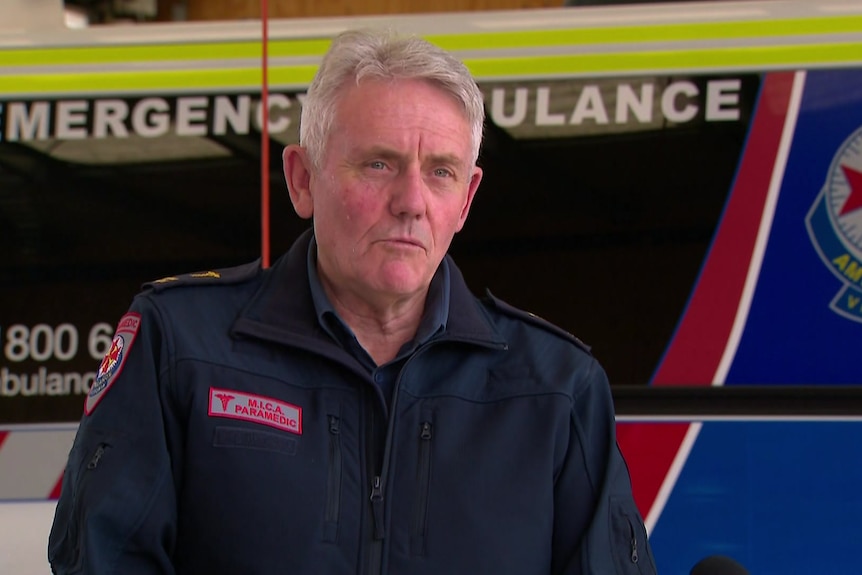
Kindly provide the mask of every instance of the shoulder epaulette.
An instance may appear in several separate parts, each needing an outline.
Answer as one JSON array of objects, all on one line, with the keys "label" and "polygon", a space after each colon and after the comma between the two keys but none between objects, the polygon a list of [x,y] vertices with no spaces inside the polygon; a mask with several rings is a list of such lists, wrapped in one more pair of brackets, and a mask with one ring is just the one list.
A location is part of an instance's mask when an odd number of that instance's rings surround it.
[{"label": "shoulder epaulette", "polygon": [[515,307],[500,299],[495,296],[487,289],[485,301],[489,303],[497,310],[507,315],[524,321],[530,324],[570,341],[587,353],[591,353],[591,348],[576,336],[556,325],[534,314]]},{"label": "shoulder epaulette", "polygon": [[224,285],[241,283],[254,278],[261,270],[260,259],[249,263],[234,267],[188,273],[175,276],[168,276],[147,282],[142,285],[142,290],[162,291],[169,288],[185,286]]}]

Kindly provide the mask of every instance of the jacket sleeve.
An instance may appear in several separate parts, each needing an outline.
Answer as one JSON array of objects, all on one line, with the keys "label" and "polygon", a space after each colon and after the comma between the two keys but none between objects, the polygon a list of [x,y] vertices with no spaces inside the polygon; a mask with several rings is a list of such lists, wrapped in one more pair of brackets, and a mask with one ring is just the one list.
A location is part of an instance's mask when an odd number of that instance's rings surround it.
[{"label": "jacket sleeve", "polygon": [[555,480],[555,506],[552,573],[556,575],[655,575],[656,569],[643,520],[634,502],[628,470],[616,441],[614,409],[606,374],[596,360],[591,358],[592,363],[578,394],[574,398],[571,420],[569,443],[565,460]]},{"label": "jacket sleeve", "polygon": [[95,381],[86,400],[85,408],[67,464],[48,544],[48,557],[54,574],[117,575],[174,574],[170,559],[176,536],[176,499],[169,447],[170,429],[177,427],[165,406],[167,401],[168,347],[158,314],[146,298],[138,297],[127,314],[120,321],[110,349],[101,364]]}]

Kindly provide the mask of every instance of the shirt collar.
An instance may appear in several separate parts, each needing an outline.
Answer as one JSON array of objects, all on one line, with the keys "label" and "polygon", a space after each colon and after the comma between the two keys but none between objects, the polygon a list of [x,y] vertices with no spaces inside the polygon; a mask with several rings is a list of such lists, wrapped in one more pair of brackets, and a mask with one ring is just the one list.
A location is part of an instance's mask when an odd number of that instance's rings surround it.
[{"label": "shirt collar", "polygon": [[[248,287],[252,292],[231,329],[231,337],[250,337],[307,350],[346,363],[344,357],[356,358],[333,340],[319,325],[308,276],[308,247],[314,233],[309,227],[297,240],[292,247],[269,267],[259,268],[254,282],[249,282]],[[487,310],[487,305],[479,302],[470,290],[455,262],[447,255],[444,259],[447,265],[450,285],[448,291],[449,300],[446,309],[445,333],[436,335],[464,343],[471,343],[493,349],[506,349],[506,341],[498,331]]]}]

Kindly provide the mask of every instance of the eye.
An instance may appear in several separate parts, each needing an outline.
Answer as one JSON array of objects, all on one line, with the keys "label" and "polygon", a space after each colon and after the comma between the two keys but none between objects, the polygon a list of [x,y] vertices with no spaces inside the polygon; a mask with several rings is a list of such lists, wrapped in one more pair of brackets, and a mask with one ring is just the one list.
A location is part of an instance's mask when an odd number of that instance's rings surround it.
[{"label": "eye", "polygon": [[369,168],[373,170],[382,170],[386,168],[386,164],[382,161],[377,160],[379,161],[373,161],[368,164]]},{"label": "eye", "polygon": [[436,168],[432,171],[435,176],[443,178],[450,177],[453,175],[452,171],[448,169],[444,168]]}]

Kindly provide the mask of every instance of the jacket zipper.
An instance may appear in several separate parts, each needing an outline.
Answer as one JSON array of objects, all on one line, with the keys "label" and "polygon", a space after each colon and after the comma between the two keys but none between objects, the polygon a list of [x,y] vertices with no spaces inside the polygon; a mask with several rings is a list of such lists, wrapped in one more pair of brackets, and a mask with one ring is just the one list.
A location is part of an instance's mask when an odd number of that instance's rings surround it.
[{"label": "jacket zipper", "polygon": [[637,534],[636,528],[630,518],[626,517],[628,521],[630,527],[631,535],[631,550],[630,559],[633,564],[637,564],[639,559],[638,551],[638,547]]},{"label": "jacket zipper", "polygon": [[380,475],[375,475],[372,481],[372,489],[370,497],[374,522],[374,540],[381,540],[385,537],[383,510],[383,493]]},{"label": "jacket zipper", "polygon": [[96,469],[101,459],[104,455],[110,446],[105,443],[100,443],[94,453],[87,465],[87,470],[92,470]]},{"label": "jacket zipper", "polygon": [[78,537],[78,532],[77,527],[78,523],[77,516],[79,512],[79,505],[78,496],[82,489],[83,483],[87,481],[88,474],[95,471],[106,453],[110,449],[111,445],[103,442],[98,444],[95,450],[84,468],[79,473],[77,484],[74,488],[72,499],[71,508],[72,520],[69,529],[69,535],[74,545],[74,557],[72,571],[75,571],[81,568],[83,564],[83,554]]},{"label": "jacket zipper", "polygon": [[327,487],[327,501],[325,513],[324,540],[330,542],[336,541],[338,521],[340,510],[340,498],[342,478],[342,462],[340,432],[340,418],[334,415],[329,415],[329,473]]},{"label": "jacket zipper", "polygon": [[430,485],[431,446],[432,432],[432,425],[430,421],[423,421],[420,426],[419,458],[417,476],[417,484],[419,489],[414,518],[413,535],[411,539],[411,553],[421,556],[425,554],[425,543],[428,497]]},{"label": "jacket zipper", "polygon": [[380,467],[379,450],[377,446],[379,440],[376,425],[376,417],[377,409],[375,404],[376,394],[374,394],[370,402],[371,408],[367,420],[366,435],[367,471],[373,474],[370,478],[371,490],[369,496],[372,533],[371,532],[368,560],[368,575],[376,575],[382,572],[383,536],[385,535],[383,520],[383,490],[382,477],[377,471]]},{"label": "jacket zipper", "polygon": [[[386,428],[383,456],[381,461],[380,472],[372,477],[372,485],[370,499],[374,527],[369,562],[369,575],[375,575],[382,574],[382,562],[383,542],[386,536],[384,518],[385,520],[384,506],[390,454],[394,427],[392,420],[396,411],[402,377],[412,363],[430,347],[442,341],[450,342],[455,341],[461,341],[469,343],[478,343],[472,339],[447,337],[443,339],[429,341],[414,352],[412,356],[406,360],[395,383]],[[373,411],[369,427],[369,435],[371,444],[375,441]],[[485,342],[478,342],[483,345],[497,349],[507,349],[506,344],[490,345]],[[368,457],[373,466],[378,463],[377,457]],[[376,450],[371,450],[376,456]]]}]

